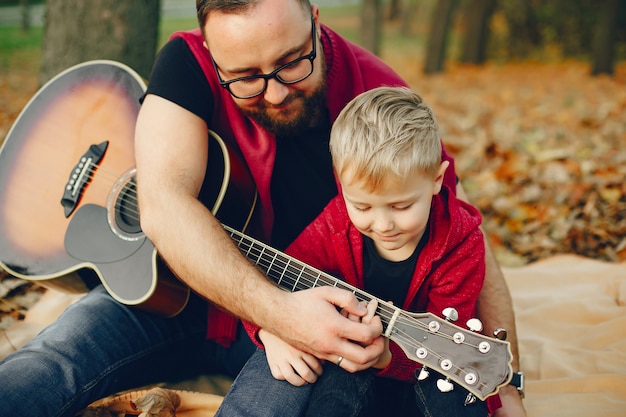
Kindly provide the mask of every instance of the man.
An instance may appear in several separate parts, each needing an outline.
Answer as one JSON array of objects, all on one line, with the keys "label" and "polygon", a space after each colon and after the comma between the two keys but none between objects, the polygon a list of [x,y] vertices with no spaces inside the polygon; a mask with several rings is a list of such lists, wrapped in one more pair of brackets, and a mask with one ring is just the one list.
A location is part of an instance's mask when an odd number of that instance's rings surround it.
[{"label": "man", "polygon": [[[339,51],[344,44],[319,24],[319,9],[305,1],[262,0],[250,2],[197,1],[198,15],[206,51],[199,48],[197,39],[184,38],[211,85],[206,101],[213,104],[213,114],[201,117],[188,111],[194,104],[172,103],[175,99],[148,95],[140,115],[137,134],[137,165],[143,228],[178,275],[199,293],[238,316],[251,321],[279,335],[290,343],[322,358],[335,362],[341,356],[344,369],[355,371],[368,367],[382,351],[382,343],[375,337],[381,329],[374,326],[357,326],[338,317],[335,306],[361,314],[356,308],[356,300],[348,294],[328,288],[293,294],[278,291],[244,260],[230,243],[216,220],[195,198],[204,179],[206,155],[206,128],[213,129],[242,148],[256,182],[264,208],[266,236],[275,247],[284,248],[319,212],[336,191],[328,176],[332,172],[326,144],[331,122],[343,106],[358,92],[381,84],[404,85],[402,80],[370,56],[346,57],[340,54],[363,54],[355,48]],[[488,253],[487,282],[480,303],[480,312],[487,332],[506,325],[514,350],[516,345],[514,320],[508,291],[493,256]],[[502,393],[510,392],[515,401],[517,393],[507,387]],[[296,61],[295,68],[282,67]],[[459,196],[466,198],[459,185]],[[224,126],[225,116],[231,123]],[[307,198],[314,191],[315,199]]]},{"label": "man", "polygon": [[[25,348],[6,358],[0,365],[0,380],[12,382],[0,391],[0,415],[41,416],[71,416],[91,402],[112,393],[151,382],[203,372],[222,372],[235,376],[254,348],[233,317],[214,305],[265,328],[303,350],[334,363],[342,356],[342,368],[352,371],[368,368],[384,352],[380,321],[367,325],[348,321],[336,311],[340,308],[360,317],[366,313],[351,293],[326,287],[289,294],[279,290],[240,254],[214,216],[196,197],[205,179],[208,151],[207,128],[214,130],[228,143],[234,154],[242,154],[260,192],[255,233],[278,248],[285,248],[337,192],[327,150],[330,123],[346,103],[363,90],[383,84],[405,85],[401,78],[374,57],[350,45],[319,23],[319,8],[298,0],[223,1],[197,1],[202,37],[189,33],[180,35],[165,47],[155,65],[136,127],[136,160],[142,227],[172,270],[199,295],[212,301],[208,318],[206,303],[196,296],[182,312],[172,319],[164,319],[118,304],[100,286],[86,295]],[[514,324],[508,292],[492,258],[488,258],[487,293],[488,303],[481,313],[486,330],[504,326],[514,338]],[[237,80],[256,74],[256,79]],[[503,410],[516,410],[505,403]]]}]

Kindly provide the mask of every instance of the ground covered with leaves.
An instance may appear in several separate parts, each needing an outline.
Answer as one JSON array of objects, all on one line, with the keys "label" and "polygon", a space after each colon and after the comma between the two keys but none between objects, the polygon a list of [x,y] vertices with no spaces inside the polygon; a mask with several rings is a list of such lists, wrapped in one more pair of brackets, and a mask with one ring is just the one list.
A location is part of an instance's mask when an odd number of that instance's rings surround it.
[{"label": "ground covered with leaves", "polygon": [[[491,64],[479,67],[454,65],[441,75],[424,76],[409,56],[391,56],[386,60],[398,70],[435,110],[447,148],[455,156],[457,172],[470,199],[484,214],[484,228],[502,265],[513,266],[521,265],[561,253],[573,253],[611,262],[626,261],[626,63],[618,65],[615,76],[590,77],[588,65],[580,62]],[[4,138],[18,114],[37,89],[37,73],[20,72],[0,75],[0,138]],[[25,308],[37,298],[42,290],[14,281],[0,272],[0,328],[19,318]]]}]

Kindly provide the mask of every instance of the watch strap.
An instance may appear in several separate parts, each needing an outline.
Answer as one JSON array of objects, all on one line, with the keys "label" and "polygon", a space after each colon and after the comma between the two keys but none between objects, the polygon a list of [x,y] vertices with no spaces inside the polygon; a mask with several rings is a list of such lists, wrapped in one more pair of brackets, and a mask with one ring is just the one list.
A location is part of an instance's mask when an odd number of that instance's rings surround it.
[{"label": "watch strap", "polygon": [[511,380],[508,384],[515,386],[521,398],[524,398],[524,376],[523,372],[515,372],[512,376]]}]

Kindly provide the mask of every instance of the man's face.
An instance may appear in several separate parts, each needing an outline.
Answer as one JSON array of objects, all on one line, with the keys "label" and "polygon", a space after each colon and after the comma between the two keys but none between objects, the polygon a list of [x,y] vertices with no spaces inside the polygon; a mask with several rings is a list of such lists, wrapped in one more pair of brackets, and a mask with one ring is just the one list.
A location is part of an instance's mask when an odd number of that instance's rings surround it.
[{"label": "man's face", "polygon": [[[237,78],[270,73],[280,67],[312,52],[313,47],[311,11],[302,9],[300,2],[279,0],[264,0],[245,12],[235,14],[215,12],[209,16],[204,30],[207,44],[217,67],[220,78],[226,82]],[[325,68],[323,55],[319,39],[316,39],[316,56],[313,62],[313,71],[310,76],[294,84],[283,84],[275,78],[268,79],[265,92],[253,98],[233,98],[244,114],[248,115],[269,131],[277,135],[289,135],[296,134],[316,122],[325,99]],[[317,26],[314,22],[313,35],[318,37]],[[313,9],[315,20],[317,19],[317,9]]]}]

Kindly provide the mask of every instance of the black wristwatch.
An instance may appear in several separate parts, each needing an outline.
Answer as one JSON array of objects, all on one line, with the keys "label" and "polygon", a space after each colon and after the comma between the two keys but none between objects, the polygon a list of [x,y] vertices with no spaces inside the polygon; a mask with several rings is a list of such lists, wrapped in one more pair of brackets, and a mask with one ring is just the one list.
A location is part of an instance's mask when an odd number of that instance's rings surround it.
[{"label": "black wristwatch", "polygon": [[513,375],[511,380],[509,384],[515,386],[521,398],[523,399],[525,395],[524,390],[524,373],[522,372],[515,372]]}]

